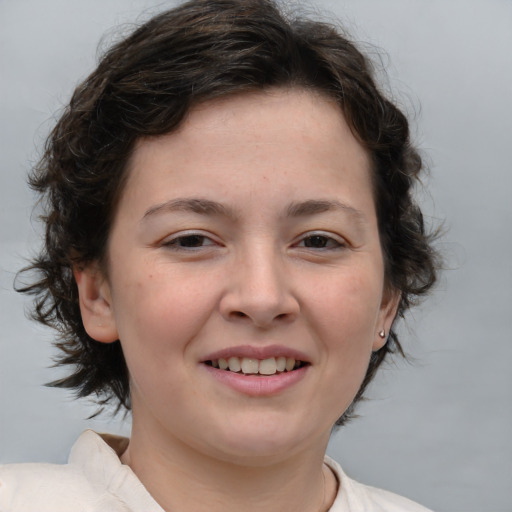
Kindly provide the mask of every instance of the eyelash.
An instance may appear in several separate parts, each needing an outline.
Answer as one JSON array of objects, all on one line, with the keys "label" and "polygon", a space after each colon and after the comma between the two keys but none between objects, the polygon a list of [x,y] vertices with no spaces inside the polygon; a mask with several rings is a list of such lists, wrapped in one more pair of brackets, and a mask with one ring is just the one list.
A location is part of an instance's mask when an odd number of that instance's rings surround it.
[{"label": "eyelash", "polygon": [[[178,251],[196,251],[208,247],[219,245],[211,238],[204,234],[196,232],[189,232],[191,233],[181,234],[163,242],[161,246]],[[320,232],[312,232],[301,236],[301,238],[293,246],[312,250],[325,251],[344,249],[347,245],[345,241],[337,237]]]},{"label": "eyelash", "polygon": [[[320,233],[314,232],[312,233],[308,233],[302,236],[300,240],[297,242],[296,246],[307,249],[320,250],[324,251],[341,249],[345,248],[347,244],[344,240],[334,236],[325,233],[319,232]],[[310,243],[316,239],[316,242],[320,242],[324,246],[317,247],[302,245],[301,244],[306,244],[308,240]]]},{"label": "eyelash", "polygon": [[[180,251],[190,251],[199,250],[203,248],[213,246],[218,244],[208,236],[204,234],[195,232],[190,233],[182,234],[173,238],[164,241],[161,245],[172,250]],[[180,242],[182,243],[186,241],[192,242],[195,239],[196,242],[203,242],[198,245],[192,243],[192,245],[181,245]],[[203,243],[208,240],[208,243]]]}]

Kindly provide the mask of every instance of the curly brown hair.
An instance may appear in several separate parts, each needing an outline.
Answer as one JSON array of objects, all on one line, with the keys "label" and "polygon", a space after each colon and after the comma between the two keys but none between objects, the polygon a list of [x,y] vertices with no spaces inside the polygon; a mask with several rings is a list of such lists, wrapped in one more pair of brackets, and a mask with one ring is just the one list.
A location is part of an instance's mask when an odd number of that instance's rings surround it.
[{"label": "curly brown hair", "polygon": [[[96,69],[75,91],[69,104],[47,140],[44,155],[30,177],[30,185],[41,194],[47,236],[40,254],[25,271],[35,271],[38,277],[18,291],[34,295],[33,318],[58,330],[59,365],[70,365],[73,369],[70,375],[52,384],[59,387],[73,388],[80,397],[95,395],[101,406],[112,401],[120,408],[130,409],[129,375],[119,341],[110,344],[98,343],[87,334],[82,322],[72,267],[103,261],[111,224],[126,177],[126,167],[136,141],[142,137],[165,135],[177,128],[191,108],[201,102],[228,95],[279,87],[294,87],[319,92],[337,102],[355,136],[371,157],[379,228],[384,257],[386,282],[389,288],[400,292],[399,317],[431,288],[436,278],[437,256],[419,208],[411,194],[422,167],[422,160],[410,141],[408,121],[404,115],[377,87],[371,62],[335,26],[303,17],[285,15],[272,0],[192,0],[151,19],[106,52]],[[372,355],[366,376],[354,402],[358,401],[389,352],[403,352],[393,327],[385,346]],[[340,425],[352,415],[353,406],[336,423]]]}]

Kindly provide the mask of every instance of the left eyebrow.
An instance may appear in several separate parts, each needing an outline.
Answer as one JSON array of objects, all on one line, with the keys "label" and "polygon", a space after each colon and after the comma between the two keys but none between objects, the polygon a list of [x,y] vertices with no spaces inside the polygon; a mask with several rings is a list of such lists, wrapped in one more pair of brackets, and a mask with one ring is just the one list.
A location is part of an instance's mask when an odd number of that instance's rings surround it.
[{"label": "left eyebrow", "polygon": [[304,216],[332,211],[340,211],[354,218],[357,222],[366,223],[366,216],[359,210],[349,205],[343,203],[337,200],[309,200],[301,202],[294,202],[289,205],[287,209],[287,217],[297,217]]},{"label": "left eyebrow", "polygon": [[202,198],[178,198],[150,207],[144,214],[142,220],[145,220],[155,215],[160,213],[181,211],[194,213],[202,215],[213,215],[224,216],[234,218],[235,216],[234,212],[226,206],[217,202]]}]

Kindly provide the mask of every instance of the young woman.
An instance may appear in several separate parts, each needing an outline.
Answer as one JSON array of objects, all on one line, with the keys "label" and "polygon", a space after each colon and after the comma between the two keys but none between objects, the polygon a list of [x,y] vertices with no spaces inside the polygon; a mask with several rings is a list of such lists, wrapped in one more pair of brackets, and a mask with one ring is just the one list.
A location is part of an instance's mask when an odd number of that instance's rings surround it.
[{"label": "young woman", "polygon": [[343,425],[387,354],[401,349],[392,323],[435,283],[436,258],[410,190],[421,171],[421,159],[410,143],[407,119],[376,87],[369,61],[349,41],[328,24],[287,17],[269,0],[194,0],[153,18],[109,51],[89,78],[79,86],[49,139],[44,157],[30,179],[45,200],[46,244],[31,269],[39,272],[39,280],[22,291],[35,294],[35,316],[60,332],[61,364],[71,367],[70,375],[55,384],[132,411],[133,425],[130,440],[86,432],[76,442],[67,465],[17,465],[0,468],[0,510],[5,511],[273,511],[426,511],[405,498],[354,482],[324,453],[333,427]]}]

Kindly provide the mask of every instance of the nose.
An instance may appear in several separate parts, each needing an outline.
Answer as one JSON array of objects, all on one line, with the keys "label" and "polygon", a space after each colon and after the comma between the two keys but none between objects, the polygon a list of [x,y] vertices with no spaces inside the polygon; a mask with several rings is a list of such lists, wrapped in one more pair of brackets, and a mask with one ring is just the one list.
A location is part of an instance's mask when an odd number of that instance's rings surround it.
[{"label": "nose", "polygon": [[261,329],[269,328],[274,325],[292,322],[297,317],[300,307],[298,300],[293,291],[293,281],[287,270],[282,256],[270,248],[259,248],[244,253],[230,270],[226,290],[220,302],[220,310],[223,317],[229,321],[248,322]]}]

